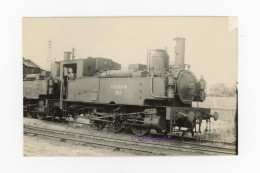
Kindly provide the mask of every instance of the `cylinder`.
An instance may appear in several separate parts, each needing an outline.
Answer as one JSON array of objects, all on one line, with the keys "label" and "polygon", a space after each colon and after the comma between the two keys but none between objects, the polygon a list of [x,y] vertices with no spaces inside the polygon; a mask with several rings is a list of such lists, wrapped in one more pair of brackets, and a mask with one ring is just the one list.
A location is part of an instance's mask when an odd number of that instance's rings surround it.
[{"label": "cylinder", "polygon": [[174,68],[183,69],[185,69],[185,60],[184,62],[185,58],[184,60],[185,54],[185,39],[183,38],[174,38],[175,42],[176,40],[175,53],[175,61]]},{"label": "cylinder", "polygon": [[60,77],[60,62],[54,62],[53,64],[52,62],[51,70],[51,74],[54,79],[58,77],[59,75]]},{"label": "cylinder", "polygon": [[154,73],[163,73],[164,70],[169,68],[169,57],[168,53],[164,50],[155,50],[155,51],[152,55],[151,59],[151,63],[150,65],[151,71],[154,71]]},{"label": "cylinder", "polygon": [[160,116],[154,115],[155,116],[151,115],[153,117],[148,117],[144,118],[144,127],[156,129],[159,129],[164,130],[166,127],[166,120]]},{"label": "cylinder", "polygon": [[64,54],[64,60],[66,61],[67,60],[71,60],[71,52],[67,51],[65,51]]}]

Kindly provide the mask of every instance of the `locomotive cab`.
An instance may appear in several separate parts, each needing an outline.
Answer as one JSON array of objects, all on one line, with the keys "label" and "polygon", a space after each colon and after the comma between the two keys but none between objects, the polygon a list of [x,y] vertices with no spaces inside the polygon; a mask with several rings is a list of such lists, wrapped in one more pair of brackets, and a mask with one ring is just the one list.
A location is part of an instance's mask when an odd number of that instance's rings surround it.
[{"label": "locomotive cab", "polygon": [[78,74],[74,72],[77,72],[77,63],[73,63],[69,62],[70,63],[63,64],[63,68],[60,68],[64,71],[60,74],[63,74],[63,89],[64,87],[63,92],[63,99],[66,99],[68,94],[68,84],[69,80],[72,81],[70,80],[75,80],[76,78],[76,74]]}]

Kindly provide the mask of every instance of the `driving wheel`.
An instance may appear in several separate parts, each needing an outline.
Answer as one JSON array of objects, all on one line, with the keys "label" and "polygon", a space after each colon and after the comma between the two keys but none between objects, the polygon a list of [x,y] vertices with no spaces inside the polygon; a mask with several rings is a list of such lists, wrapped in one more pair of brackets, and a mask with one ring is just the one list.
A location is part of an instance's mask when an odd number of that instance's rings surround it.
[{"label": "driving wheel", "polygon": [[119,121],[115,121],[115,122],[110,123],[110,125],[109,129],[113,132],[117,133],[121,131],[123,128],[122,129],[122,125]]},{"label": "driving wheel", "polygon": [[135,126],[131,126],[131,130],[135,135],[140,136],[144,136],[146,134],[148,134],[146,133],[150,130],[143,127],[139,126],[141,127]]}]

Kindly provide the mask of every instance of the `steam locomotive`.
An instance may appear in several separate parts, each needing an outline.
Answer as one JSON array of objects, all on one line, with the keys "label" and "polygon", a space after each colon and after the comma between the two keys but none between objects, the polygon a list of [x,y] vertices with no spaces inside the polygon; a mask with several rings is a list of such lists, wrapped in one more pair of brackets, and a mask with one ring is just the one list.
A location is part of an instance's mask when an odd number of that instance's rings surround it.
[{"label": "steam locomotive", "polygon": [[121,65],[109,59],[103,58],[99,58],[75,59],[71,58],[71,52],[64,52],[64,60],[59,62],[52,63],[51,76],[48,77],[43,74],[27,74],[23,81],[24,103],[24,114],[29,117],[35,116],[39,119],[50,117],[53,119],[58,116],[62,121],[73,117],[75,121],[81,116],[87,117],[95,129],[102,130],[107,124],[112,132],[119,132],[125,129],[129,129],[136,135],[140,136],[144,135],[153,129],[158,133],[162,133],[172,135],[176,132],[180,132],[184,135],[190,132],[193,136],[199,126],[200,133],[202,120],[210,122],[211,118],[218,120],[218,113],[211,114],[211,109],[207,108],[192,107],[192,101],[203,102],[206,96],[205,91],[206,83],[202,76],[199,81],[186,65],[184,62],[185,46],[185,38],[175,38],[176,43],[175,52],[175,65],[169,65],[169,56],[166,50],[158,49],[147,51],[147,64],[129,64],[127,70],[121,70]]}]

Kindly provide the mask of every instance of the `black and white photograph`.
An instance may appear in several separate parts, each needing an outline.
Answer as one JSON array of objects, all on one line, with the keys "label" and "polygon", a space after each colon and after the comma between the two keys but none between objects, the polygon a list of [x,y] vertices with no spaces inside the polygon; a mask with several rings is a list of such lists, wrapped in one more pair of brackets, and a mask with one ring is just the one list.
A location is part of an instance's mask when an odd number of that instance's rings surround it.
[{"label": "black and white photograph", "polygon": [[24,156],[151,156],[222,155],[238,155],[237,128],[238,121],[237,102],[237,30],[237,17],[107,17],[105,18],[23,18],[23,102]]},{"label": "black and white photograph", "polygon": [[260,94],[259,65],[260,61],[259,54],[260,27],[258,19],[260,3],[256,0],[239,1],[199,0],[195,1],[157,0],[142,1],[134,0],[66,0],[62,1],[42,0],[35,1],[31,0],[2,0],[0,4],[0,13],[1,25],[0,29],[1,75],[0,94],[1,98],[0,127],[0,173],[47,173],[51,172],[74,173],[80,172],[121,173],[153,172],[160,173],[205,173],[244,173],[259,172],[260,145],[258,124],[260,120],[258,111]]}]

